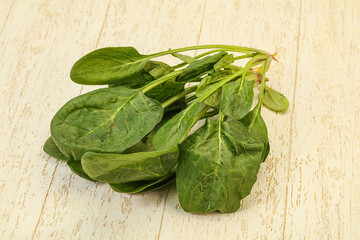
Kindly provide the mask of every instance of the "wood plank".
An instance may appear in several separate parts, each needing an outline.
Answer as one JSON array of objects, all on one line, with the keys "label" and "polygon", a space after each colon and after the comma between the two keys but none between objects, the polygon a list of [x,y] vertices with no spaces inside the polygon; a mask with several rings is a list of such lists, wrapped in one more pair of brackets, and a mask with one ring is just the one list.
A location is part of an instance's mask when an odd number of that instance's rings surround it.
[{"label": "wood plank", "polygon": [[303,1],[301,26],[298,77],[296,85],[297,92],[295,100],[294,124],[292,138],[293,142],[288,172],[287,207],[285,213],[286,224],[284,230],[284,239],[359,239],[358,225],[360,212],[359,203],[359,174],[357,170],[359,166],[358,160],[359,154],[358,150],[360,133],[359,126],[360,95],[358,90],[360,86],[359,66],[353,63],[360,57],[359,44],[360,30],[358,26],[360,11],[360,1]]},{"label": "wood plank", "polygon": [[[98,19],[103,19],[106,8],[97,1],[64,1],[60,4],[50,3],[46,1],[17,1],[13,6],[5,25],[0,40],[1,46],[7,46],[2,49],[0,64],[0,104],[4,107],[0,117],[2,123],[0,129],[1,133],[0,150],[2,158],[0,172],[0,222],[1,228],[0,233],[1,239],[30,239],[33,233],[43,206],[52,177],[53,173],[57,166],[57,162],[45,155],[42,151],[42,146],[49,135],[49,124],[52,116],[62,104],[80,91],[80,86],[69,81],[68,74],[72,64],[82,51],[87,51],[94,45],[87,40],[97,38],[102,24]],[[74,39],[83,39],[83,41],[74,41]],[[93,28],[87,29],[88,24]]]},{"label": "wood plank", "polygon": [[[167,202],[160,239],[193,239],[195,235],[197,239],[280,239],[283,233],[284,209],[286,185],[286,177],[287,163],[289,159],[290,115],[294,108],[290,107],[284,114],[277,114],[264,108],[263,115],[268,127],[271,148],[271,152],[266,162],[262,165],[258,175],[258,180],[249,196],[243,200],[241,211],[230,214],[221,214],[215,213],[204,215],[187,214],[182,211],[178,203],[176,189],[172,188]],[[273,62],[268,75],[270,79],[269,86],[282,92],[291,100],[293,96],[297,53],[297,39],[299,19],[299,3],[291,1],[273,1],[269,2],[257,1],[228,1],[226,4],[214,1],[209,1],[206,6],[200,42],[201,44],[212,43],[219,43],[241,45],[254,47],[278,53],[279,63]]]},{"label": "wood plank", "polygon": [[[105,184],[94,184],[73,175],[70,178],[70,172],[62,163],[57,170],[44,207],[35,236],[36,238],[45,239],[51,238],[62,239],[76,239],[80,238],[107,239],[154,239],[158,235],[165,201],[168,189],[137,195],[120,194],[113,191]],[[203,1],[194,1],[191,7],[183,5],[181,1],[175,1],[141,1],[140,5],[138,1],[118,2],[112,1],[107,12],[106,18],[97,47],[116,46],[134,46],[142,53],[151,53],[172,48],[196,44],[198,40],[198,32],[200,28],[201,16],[203,8]],[[87,87],[81,92],[85,92],[98,87]]]}]

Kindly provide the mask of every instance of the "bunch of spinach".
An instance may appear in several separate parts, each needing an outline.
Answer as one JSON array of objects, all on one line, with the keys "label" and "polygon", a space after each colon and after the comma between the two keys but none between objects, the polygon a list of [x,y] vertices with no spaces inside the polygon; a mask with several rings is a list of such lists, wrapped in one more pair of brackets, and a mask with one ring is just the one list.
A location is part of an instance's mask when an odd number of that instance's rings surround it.
[{"label": "bunch of spinach", "polygon": [[[289,104],[285,96],[265,85],[265,75],[273,56],[266,52],[258,49],[227,45],[202,45],[169,50],[149,55],[143,55],[132,47],[115,47],[98,49],[86,55],[76,62],[71,71],[70,78],[76,83],[88,85],[106,85],[105,87],[80,95],[67,102],[55,115],[50,124],[51,135],[44,145],[44,151],[52,157],[65,161],[71,170],[85,179],[107,183],[116,191],[126,193],[141,193],[158,189],[176,181],[180,204],[186,212],[205,213],[213,211],[228,212],[236,211],[240,205],[240,200],[247,196],[255,182],[260,165],[266,158],[270,149],[266,125],[261,115],[262,104],[273,111],[285,111]],[[169,54],[181,60],[180,64],[173,66],[153,59]],[[207,48],[209,50],[193,58],[180,52]],[[260,87],[258,101],[253,110],[254,90],[255,81]],[[193,133],[188,133],[200,119],[206,119],[205,124]],[[249,59],[243,68],[233,63],[241,59]],[[189,82],[193,86],[186,87]],[[217,114],[217,120],[212,119]]]}]

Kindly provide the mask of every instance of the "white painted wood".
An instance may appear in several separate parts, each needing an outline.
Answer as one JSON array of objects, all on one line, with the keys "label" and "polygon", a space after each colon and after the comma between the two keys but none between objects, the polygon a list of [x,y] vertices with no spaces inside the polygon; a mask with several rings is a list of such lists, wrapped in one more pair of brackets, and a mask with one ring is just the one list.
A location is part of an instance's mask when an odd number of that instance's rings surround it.
[{"label": "white painted wood", "polygon": [[[360,138],[360,81],[358,60],[360,56],[360,1],[308,1],[218,1],[213,0],[179,1],[162,0],[154,1],[45,1],[5,0],[0,2],[0,110],[0,154],[0,239],[360,239],[360,173],[359,154]],[[71,82],[69,76],[70,67],[81,56],[98,47],[133,45],[142,53],[150,53],[170,48],[209,43],[235,44],[254,47],[277,53],[278,63],[274,62],[269,73],[269,85],[285,94],[290,99],[290,108],[282,114],[263,109],[263,116],[268,126],[271,149],[269,157],[261,167],[257,181],[251,194],[243,201],[241,210],[232,214],[213,213],[205,215],[184,213],[179,206],[175,186],[150,193],[137,195],[117,194],[106,185],[89,182],[78,177],[65,166],[43,153],[41,148],[49,134],[49,123],[56,111],[69,99],[97,87],[82,87]]]}]

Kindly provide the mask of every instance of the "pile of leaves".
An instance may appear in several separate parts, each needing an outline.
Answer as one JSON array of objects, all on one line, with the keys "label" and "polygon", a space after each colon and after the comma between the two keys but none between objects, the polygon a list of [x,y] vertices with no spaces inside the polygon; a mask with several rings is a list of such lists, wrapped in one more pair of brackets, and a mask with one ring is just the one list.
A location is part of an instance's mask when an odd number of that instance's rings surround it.
[{"label": "pile of leaves", "polygon": [[[126,193],[142,193],[161,188],[175,181],[181,206],[185,211],[195,213],[205,213],[214,211],[233,212],[239,209],[241,200],[249,194],[256,180],[260,164],[265,161],[270,149],[266,125],[261,115],[262,104],[273,111],[285,111],[289,104],[283,95],[267,86],[265,75],[274,56],[266,52],[255,48],[226,45],[202,45],[169,50],[149,55],[142,55],[134,47],[118,47],[98,49],[84,56],[74,64],[70,76],[74,82],[87,85],[105,85],[105,87],[89,92],[71,99],[56,113],[51,122],[51,136],[44,145],[44,151],[50,156],[65,161],[71,170],[85,179],[107,183],[117,192]],[[174,67],[153,59],[170,54],[182,61]],[[195,58],[179,53],[198,49],[209,49]],[[194,124],[203,119],[203,125],[192,134],[189,134]],[[254,98],[254,88],[260,89],[257,104],[253,104]],[[233,64],[240,59],[249,59],[243,67]]]}]

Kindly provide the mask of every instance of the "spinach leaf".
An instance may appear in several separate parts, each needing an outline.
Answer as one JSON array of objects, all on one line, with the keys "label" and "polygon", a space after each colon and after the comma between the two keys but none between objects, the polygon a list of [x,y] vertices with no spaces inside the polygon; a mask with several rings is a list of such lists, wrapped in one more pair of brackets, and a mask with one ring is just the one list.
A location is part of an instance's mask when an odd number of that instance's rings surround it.
[{"label": "spinach leaf", "polygon": [[241,200],[249,194],[256,180],[261,161],[261,155],[264,147],[262,142],[251,134],[240,122],[236,121],[223,122],[219,119],[217,123],[207,119],[206,124],[185,140],[180,146],[181,153],[177,170],[176,182],[180,204],[185,211],[195,213],[205,213],[214,211],[227,212],[233,212],[239,209]]},{"label": "spinach leaf", "polygon": [[135,181],[144,181],[155,180],[167,175],[170,171],[177,164],[179,152],[177,146],[173,147],[173,148],[162,151],[139,152],[127,154],[96,153],[92,152],[86,152],[81,159],[81,163],[84,170],[91,178],[102,182],[113,183],[123,183]]},{"label": "spinach leaf", "polygon": [[[198,86],[198,87],[195,92],[196,96],[200,98],[203,94],[206,94],[209,89],[210,89],[218,82],[224,77],[231,74],[231,72],[227,71],[220,71],[213,74],[211,74],[203,78]],[[204,100],[204,103],[212,107],[218,108],[220,104],[221,94],[221,88],[209,96]]]},{"label": "spinach leaf", "polygon": [[268,155],[270,150],[270,146],[268,136],[267,128],[265,122],[262,117],[260,111],[261,110],[260,105],[261,103],[259,102],[254,109],[247,114],[243,119],[241,119],[242,124],[248,129],[250,133],[257,137],[263,142],[264,146],[264,150],[262,154],[262,161],[264,162],[266,159]]},{"label": "spinach leaf", "polygon": [[70,158],[67,162],[68,167],[76,174],[81,177],[90,181],[95,181],[95,180],[89,177],[85,172],[81,165],[80,161],[75,161],[71,159]]},{"label": "spinach leaf", "polygon": [[178,53],[172,53],[171,55],[183,61],[184,62],[189,64],[197,60],[196,59],[196,58],[186,55]]},{"label": "spinach leaf", "polygon": [[149,91],[145,93],[146,96],[157,100],[157,101],[162,102],[173,96],[174,96],[180,93],[184,90],[184,87],[185,83],[176,82],[175,80],[169,80],[164,83],[155,87]]},{"label": "spinach leaf", "polygon": [[142,72],[147,61],[150,59],[149,56],[140,54],[134,47],[110,47],[108,48],[104,48],[93,51],[79,59],[74,65],[71,70],[70,77],[73,81],[80,84],[93,85],[124,83],[128,84],[128,78]]},{"label": "spinach leaf", "polygon": [[57,159],[65,161],[69,160],[69,158],[64,155],[59,149],[56,145],[52,138],[50,136],[45,143],[43,148],[44,152],[48,154],[50,156]]},{"label": "spinach leaf", "polygon": [[197,77],[204,74],[204,72],[208,71],[213,69],[214,65],[223,57],[228,54],[225,52],[219,52],[219,53],[209,56],[203,58],[195,61],[189,64],[177,78],[177,81],[181,82],[185,82],[189,80]]},{"label": "spinach leaf", "polygon": [[225,67],[234,62],[234,59],[233,54],[228,54],[226,55],[219,60],[214,66],[214,70],[217,71],[221,70],[221,68]]},{"label": "spinach leaf", "polygon": [[184,140],[194,123],[194,116],[199,110],[201,106],[201,102],[195,102],[172,118],[161,127],[155,135],[153,140],[153,144],[156,150],[160,151],[171,148],[175,146],[179,143]]},{"label": "spinach leaf", "polygon": [[138,181],[123,183],[119,183],[115,184],[111,183],[109,184],[112,189],[117,192],[126,193],[142,193],[156,190],[164,187],[170,184],[175,181],[175,174],[173,173],[169,173],[169,174],[163,177],[156,180],[150,181]]},{"label": "spinach leaf", "polygon": [[265,89],[264,93],[263,102],[264,106],[273,111],[284,111],[289,107],[289,103],[286,97],[281,93],[265,85]]},{"label": "spinach leaf", "polygon": [[249,81],[244,79],[239,81],[227,83],[222,88],[221,104],[220,108],[224,114],[232,118],[232,119],[239,120],[245,116],[252,106],[254,95],[253,91],[254,81]]},{"label": "spinach leaf", "polygon": [[163,115],[163,109],[160,103],[155,100],[148,98],[140,91],[122,86],[100,89],[84,94],[73,99],[66,103],[56,114],[51,123],[51,134],[54,141],[64,155],[75,160],[80,160],[85,151],[120,153],[131,146],[137,143],[159,123]]}]

